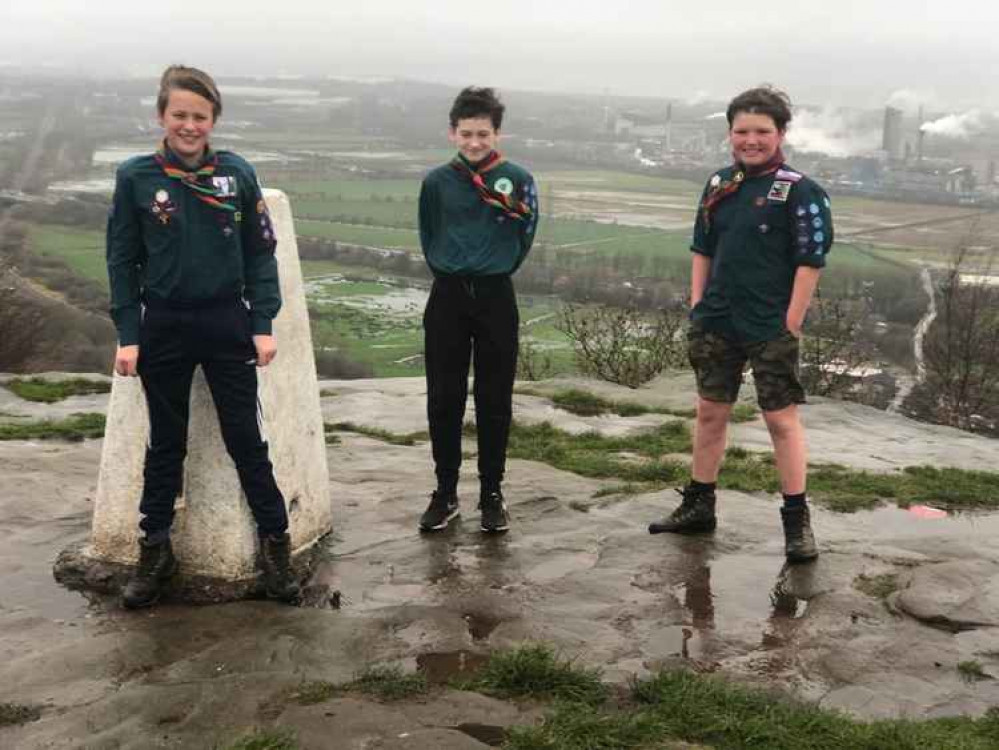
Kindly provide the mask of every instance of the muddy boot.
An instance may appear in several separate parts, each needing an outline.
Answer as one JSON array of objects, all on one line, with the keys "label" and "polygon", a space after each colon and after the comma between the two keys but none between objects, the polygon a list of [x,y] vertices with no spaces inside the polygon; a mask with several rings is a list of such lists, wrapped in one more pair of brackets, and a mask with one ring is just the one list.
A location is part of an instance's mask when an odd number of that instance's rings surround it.
[{"label": "muddy boot", "polygon": [[177,561],[173,554],[170,539],[166,539],[160,542],[152,543],[140,538],[140,552],[139,561],[135,572],[124,588],[121,599],[123,608],[132,609],[150,606],[156,603],[177,569]]},{"label": "muddy boot", "polygon": [[789,508],[781,508],[781,513],[785,538],[785,550],[786,558],[789,563],[799,563],[814,560],[819,555],[811,527],[809,509],[806,504]]},{"label": "muddy boot", "polygon": [[300,595],[300,588],[292,572],[290,564],[291,543],[289,534],[285,533],[277,536],[269,535],[260,536],[260,558],[264,576],[266,595],[270,598],[289,603],[297,601]]},{"label": "muddy boot", "polygon": [[649,525],[650,534],[667,533],[688,534],[710,532],[715,530],[717,523],[715,512],[716,495],[713,490],[701,491],[693,489],[689,486],[675,490],[682,498],[681,504],[662,520],[654,522]]}]

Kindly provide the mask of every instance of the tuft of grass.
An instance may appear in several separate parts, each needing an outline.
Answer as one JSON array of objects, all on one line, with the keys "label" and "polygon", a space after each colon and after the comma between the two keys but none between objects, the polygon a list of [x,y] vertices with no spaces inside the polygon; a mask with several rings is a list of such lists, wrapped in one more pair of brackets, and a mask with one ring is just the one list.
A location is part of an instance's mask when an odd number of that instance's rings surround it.
[{"label": "tuft of grass", "polygon": [[619,437],[606,437],[595,431],[574,435],[559,429],[546,422],[534,425],[512,424],[509,438],[508,455],[512,458],[540,461],[560,469],[595,478],[617,478],[630,482],[666,482],[679,480],[687,471],[681,463],[661,458],[664,454],[690,451],[690,433],[684,422],[673,421],[655,428]]},{"label": "tuft of grass", "polygon": [[609,695],[609,690],[600,680],[600,670],[585,668],[574,663],[571,659],[563,658],[549,646],[542,644],[527,644],[511,650],[494,652],[486,663],[477,674],[461,684],[465,688],[504,698],[529,697],[574,702],[590,707],[601,705]]},{"label": "tuft of grass", "polygon": [[6,702],[0,703],[0,727],[5,726],[9,726],[22,724],[38,720],[41,715],[41,708],[37,706],[12,703]]},{"label": "tuft of grass", "polygon": [[[429,439],[429,434],[425,431],[416,432],[405,434],[394,433],[380,428],[370,427],[349,422],[339,422],[331,424],[325,424],[324,428],[327,436],[334,431],[349,432],[384,441],[392,445],[409,446],[415,445],[419,442]],[[328,436],[326,442],[330,442]]]},{"label": "tuft of grass", "polygon": [[342,690],[358,692],[374,696],[383,700],[398,700],[426,693],[428,689],[428,685],[425,675],[419,672],[413,673],[407,673],[397,665],[372,667],[359,674],[355,680],[342,686]]},{"label": "tuft of grass", "polygon": [[92,413],[78,413],[62,420],[41,420],[11,424],[0,424],[0,440],[58,440],[81,441],[87,438],[99,438],[104,435],[105,419],[104,414]]},{"label": "tuft of grass", "polygon": [[869,596],[879,599],[884,600],[891,594],[898,590],[899,586],[898,581],[898,575],[894,573],[887,573],[869,576],[865,574],[861,574],[856,577],[853,582],[854,588]]},{"label": "tuft of grass", "polygon": [[736,403],[733,407],[730,417],[730,421],[734,423],[740,423],[752,421],[758,416],[759,412],[757,408],[751,404],[745,403]]},{"label": "tuft of grass", "polygon": [[289,730],[275,729],[277,730],[258,730],[227,745],[217,745],[215,750],[299,750],[300,747],[293,733]]},{"label": "tuft of grass", "polygon": [[[626,417],[647,414],[664,414],[684,418],[691,418],[697,415],[695,410],[675,410],[663,407],[649,406],[631,401],[618,401],[610,400],[580,389],[567,389],[556,392],[550,396],[551,402],[556,406],[566,411],[582,416],[596,416],[607,413],[611,413]],[[524,390],[520,391],[530,395],[543,395],[533,391]]]},{"label": "tuft of grass", "polygon": [[37,377],[32,378],[15,378],[8,381],[5,386],[22,399],[34,402],[49,403],[57,402],[74,395],[86,395],[111,392],[111,384],[104,381],[95,381],[82,378],[75,378],[58,381],[50,381]]},{"label": "tuft of grass", "polygon": [[343,691],[342,686],[326,681],[319,680],[304,682],[292,690],[287,699],[300,705],[312,705],[325,702]]},{"label": "tuft of grass", "polygon": [[993,679],[993,677],[985,671],[981,663],[976,660],[966,660],[958,663],[956,667],[958,672],[965,681],[969,682],[973,682]]}]

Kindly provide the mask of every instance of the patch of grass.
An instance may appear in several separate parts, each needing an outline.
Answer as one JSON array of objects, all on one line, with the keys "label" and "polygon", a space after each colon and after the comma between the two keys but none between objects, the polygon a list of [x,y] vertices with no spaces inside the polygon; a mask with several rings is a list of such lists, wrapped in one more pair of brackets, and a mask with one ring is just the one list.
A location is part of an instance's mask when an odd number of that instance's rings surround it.
[{"label": "patch of grass", "polygon": [[[551,402],[559,408],[581,416],[595,416],[607,413],[611,413],[626,417],[647,414],[664,414],[684,418],[691,418],[697,415],[694,410],[675,410],[658,406],[650,406],[630,401],[614,401],[580,389],[559,390],[550,396]],[[518,391],[527,395],[544,396],[541,393],[528,389]]]},{"label": "patch of grass", "polygon": [[511,427],[508,450],[508,455],[513,458],[541,461],[557,468],[592,478],[617,478],[632,482],[676,481],[685,474],[686,468],[678,462],[662,459],[664,454],[690,451],[690,434],[685,422],[673,421],[652,429],[620,437],[606,437],[597,432],[590,432],[574,435],[559,429],[546,422],[535,425],[523,425],[515,422]]},{"label": "patch of grass", "polygon": [[591,497],[595,499],[616,495],[634,495],[652,491],[659,486],[653,483],[643,484],[637,484],[629,483],[621,485],[614,485],[597,490]]},{"label": "patch of grass", "polygon": [[4,386],[22,399],[34,402],[51,403],[57,402],[74,395],[86,395],[111,392],[111,384],[107,382],[76,378],[59,381],[49,381],[42,378],[15,378],[8,381]]},{"label": "patch of grass", "polygon": [[993,677],[985,671],[981,663],[976,660],[966,660],[958,663],[956,668],[963,679],[968,682],[973,682],[993,679]]},{"label": "patch of grass", "polygon": [[573,702],[591,707],[603,704],[609,693],[607,686],[600,681],[600,670],[586,668],[576,664],[571,659],[563,658],[549,646],[542,644],[528,644],[512,650],[495,652],[477,674],[460,685],[465,688],[504,698],[529,697]]},{"label": "patch of grass", "polygon": [[733,423],[742,423],[755,420],[759,413],[759,410],[751,404],[739,402],[735,404],[731,412],[730,421]]},{"label": "patch of grass", "polygon": [[37,706],[16,704],[15,703],[4,702],[0,704],[0,726],[9,726],[22,724],[38,720],[41,715],[41,708]]},{"label": "patch of grass", "polygon": [[370,427],[349,422],[340,422],[324,425],[327,435],[332,431],[351,432],[387,442],[393,445],[412,446],[419,442],[429,440],[429,435],[426,431],[422,431],[405,434],[394,433],[380,428]]},{"label": "patch of grass", "polygon": [[320,680],[304,682],[294,689],[287,698],[291,701],[299,705],[312,705],[325,702],[344,691],[342,687],[334,683]]},{"label": "patch of grass", "polygon": [[898,590],[898,575],[894,573],[883,573],[885,574],[871,575],[861,574],[856,577],[853,582],[854,588],[871,597],[884,600],[891,594]]},{"label": "patch of grass", "polygon": [[419,672],[406,674],[400,666],[375,666],[364,671],[353,681],[342,686],[345,691],[351,691],[373,696],[383,700],[399,700],[426,693],[428,689],[428,685],[425,675]]},{"label": "patch of grass", "polygon": [[243,737],[228,745],[217,745],[215,750],[299,750],[300,746],[297,741],[293,732],[286,730],[259,730]]},{"label": "patch of grass", "polygon": [[43,420],[13,424],[0,424],[0,441],[9,440],[56,440],[79,441],[89,438],[103,437],[105,425],[105,415],[96,413],[79,413],[62,420]]}]

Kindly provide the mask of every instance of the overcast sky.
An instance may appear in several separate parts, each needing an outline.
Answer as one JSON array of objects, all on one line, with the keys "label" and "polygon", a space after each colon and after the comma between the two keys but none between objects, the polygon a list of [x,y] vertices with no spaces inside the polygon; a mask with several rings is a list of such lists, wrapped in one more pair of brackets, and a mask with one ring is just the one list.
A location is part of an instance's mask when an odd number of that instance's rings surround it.
[{"label": "overcast sky", "polygon": [[999,107],[999,4],[992,0],[820,0],[778,3],[725,0],[661,0],[486,2],[479,0],[233,0],[218,2],[199,0],[0,0],[0,63],[57,64],[80,72],[153,73],[171,61],[196,65],[216,74],[310,74],[356,76],[402,76],[459,85],[474,83],[513,88],[635,94],[686,99],[701,96],[723,99],[746,87],[766,80],[786,88],[797,102],[878,106],[894,92],[906,91],[938,108]]}]

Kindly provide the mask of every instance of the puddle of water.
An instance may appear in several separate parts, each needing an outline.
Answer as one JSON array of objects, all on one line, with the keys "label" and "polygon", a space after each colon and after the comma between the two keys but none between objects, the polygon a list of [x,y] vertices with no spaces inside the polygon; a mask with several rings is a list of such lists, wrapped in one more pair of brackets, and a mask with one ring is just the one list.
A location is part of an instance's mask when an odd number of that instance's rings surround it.
[{"label": "puddle of water", "polygon": [[444,684],[457,677],[466,677],[470,676],[482,668],[488,660],[489,656],[464,650],[452,652],[430,653],[418,655],[416,659],[416,668],[425,675],[429,684]]}]

